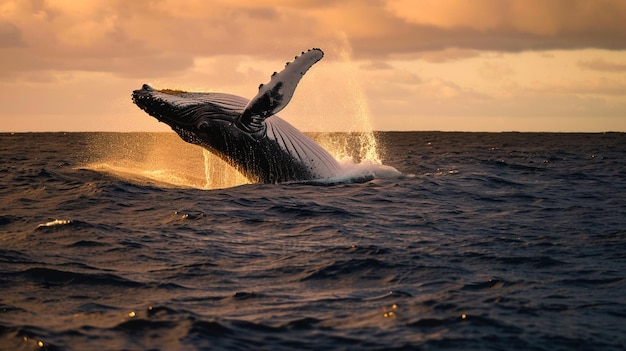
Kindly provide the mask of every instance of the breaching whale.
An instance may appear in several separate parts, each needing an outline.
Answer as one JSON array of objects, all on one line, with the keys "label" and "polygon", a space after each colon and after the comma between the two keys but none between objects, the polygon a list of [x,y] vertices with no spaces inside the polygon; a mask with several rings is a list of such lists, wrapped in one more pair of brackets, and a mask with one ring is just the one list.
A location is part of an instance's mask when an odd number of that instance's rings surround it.
[{"label": "breaching whale", "polygon": [[156,90],[145,83],[141,89],[133,91],[132,100],[140,108],[158,120],[167,124],[185,141],[202,146],[227,162],[253,182],[272,183],[326,179],[336,176],[340,168],[338,162],[324,148],[275,114],[281,110],[288,104],[300,80],[310,67],[324,57],[321,49],[313,48],[296,57],[293,62],[288,62],[281,72],[274,72],[268,84],[260,84],[258,94],[249,101],[245,98],[229,94],[212,92],[189,92],[168,89]]}]

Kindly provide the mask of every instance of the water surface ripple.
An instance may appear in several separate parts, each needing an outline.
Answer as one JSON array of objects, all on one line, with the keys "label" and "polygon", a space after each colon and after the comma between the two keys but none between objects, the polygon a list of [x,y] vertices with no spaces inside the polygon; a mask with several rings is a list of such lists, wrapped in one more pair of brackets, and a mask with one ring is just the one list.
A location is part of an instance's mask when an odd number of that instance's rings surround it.
[{"label": "water surface ripple", "polygon": [[[379,133],[386,154],[384,163],[398,169],[404,176],[372,180],[361,184],[320,184],[248,185],[212,190],[184,186],[177,180],[198,182],[203,176],[188,166],[188,174],[179,174],[175,184],[127,172],[103,171],[88,165],[105,164],[115,150],[140,159],[138,145],[157,144],[172,134],[60,133],[0,134],[0,350],[416,350],[623,350],[626,346],[626,145],[625,134],[439,133]],[[203,158],[200,149],[181,147],[174,158],[180,164]]]}]

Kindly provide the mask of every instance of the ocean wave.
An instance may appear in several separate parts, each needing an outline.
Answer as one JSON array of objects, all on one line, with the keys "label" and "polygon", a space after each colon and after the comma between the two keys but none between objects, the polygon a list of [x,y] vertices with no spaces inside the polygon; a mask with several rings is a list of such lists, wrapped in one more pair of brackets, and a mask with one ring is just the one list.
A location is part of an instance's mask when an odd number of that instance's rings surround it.
[{"label": "ocean wave", "polygon": [[69,271],[50,268],[38,267],[34,267],[21,271],[10,273],[14,277],[39,282],[47,286],[54,286],[61,285],[65,286],[86,285],[95,286],[110,285],[120,287],[140,287],[144,285],[139,282],[133,281],[111,273],[93,273]]},{"label": "ocean wave", "polygon": [[360,280],[388,280],[391,278],[387,274],[395,268],[397,268],[397,264],[389,264],[382,260],[371,258],[363,258],[359,259],[339,260],[324,264],[310,271],[306,271],[299,281],[318,280],[341,280],[345,281]]},{"label": "ocean wave", "polygon": [[[581,349],[622,350],[626,344],[622,324],[626,314],[624,299],[625,218],[624,135],[604,135],[433,133],[382,133],[390,137],[385,163],[402,173],[358,183],[349,179],[377,177],[375,164],[333,184],[249,184],[206,191],[204,187],[174,186],[145,178],[80,168],[85,165],[115,162],[92,153],[126,154],[140,166],[131,171],[170,169],[160,159],[180,163],[177,171],[203,178],[205,174],[202,152],[193,160],[177,150],[162,150],[153,157],[139,149],[147,141],[160,145],[163,138],[178,140],[177,135],[95,133],[103,142],[89,148],[90,134],[50,134],[34,138],[0,134],[4,164],[0,165],[0,350],[51,350],[94,349],[129,350],[296,350],[528,349],[542,351]],[[103,149],[116,143],[113,153]]]}]

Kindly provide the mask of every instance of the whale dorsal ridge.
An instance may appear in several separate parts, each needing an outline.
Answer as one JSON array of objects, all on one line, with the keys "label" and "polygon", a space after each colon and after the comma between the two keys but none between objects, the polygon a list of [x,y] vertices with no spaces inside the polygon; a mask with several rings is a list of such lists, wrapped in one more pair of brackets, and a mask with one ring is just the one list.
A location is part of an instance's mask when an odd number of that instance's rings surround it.
[{"label": "whale dorsal ridge", "polygon": [[289,103],[300,80],[312,65],[320,60],[324,54],[321,49],[315,48],[307,51],[296,57],[293,62],[288,62],[285,67],[281,72],[273,74],[270,81],[266,84],[261,84],[257,95],[248,103],[239,119],[238,124],[246,130],[252,132],[262,129],[262,122],[268,117],[275,114],[281,110]]}]

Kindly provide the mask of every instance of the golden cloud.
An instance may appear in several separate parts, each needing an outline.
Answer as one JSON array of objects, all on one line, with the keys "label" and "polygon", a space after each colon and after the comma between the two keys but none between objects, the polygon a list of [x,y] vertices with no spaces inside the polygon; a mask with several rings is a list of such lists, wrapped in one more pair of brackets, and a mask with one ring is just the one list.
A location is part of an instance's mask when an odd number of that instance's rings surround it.
[{"label": "golden cloud", "polygon": [[474,57],[481,51],[510,51],[593,48],[626,49],[626,2],[619,0],[445,0],[343,1],[288,1],[284,0],[190,1],[164,0],[147,2],[118,0],[42,1],[6,0],[0,6],[0,54],[7,58],[0,69],[0,75],[7,76],[11,72],[53,69],[103,71],[129,76],[135,70],[153,67],[159,76],[175,73],[189,68],[196,58],[229,55],[244,55],[283,60],[304,49],[316,46],[350,49],[356,58],[378,60],[382,58],[417,58],[437,62]]},{"label": "golden cloud", "polygon": [[578,65],[583,68],[596,71],[611,72],[626,72],[626,62],[618,62],[608,61],[602,58],[594,58],[596,59],[584,60],[578,61]]},{"label": "golden cloud", "polygon": [[626,26],[623,20],[626,9],[626,3],[619,0],[601,0],[595,1],[579,0],[418,0],[395,0],[387,1],[386,8],[396,16],[414,24],[422,25],[451,30],[461,28],[471,29],[484,32],[509,30],[543,36],[551,36],[569,32],[578,32],[583,35],[585,32],[624,33]]}]

